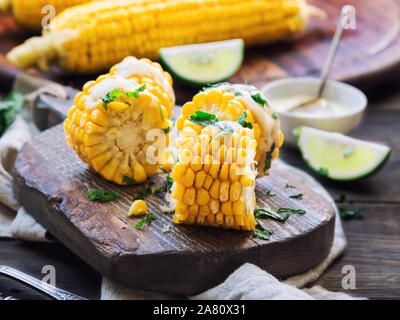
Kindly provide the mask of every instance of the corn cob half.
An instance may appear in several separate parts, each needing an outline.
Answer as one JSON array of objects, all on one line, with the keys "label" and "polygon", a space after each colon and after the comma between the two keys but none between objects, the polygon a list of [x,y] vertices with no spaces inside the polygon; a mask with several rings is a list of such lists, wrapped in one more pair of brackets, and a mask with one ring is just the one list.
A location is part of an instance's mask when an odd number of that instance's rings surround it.
[{"label": "corn cob half", "polygon": [[176,124],[178,131],[183,130],[185,126],[192,126],[198,133],[202,129],[201,125],[192,123],[191,117],[198,111],[203,111],[213,114],[219,119],[227,120],[236,122],[240,121],[252,129],[257,145],[255,160],[258,172],[257,176],[260,177],[267,174],[273,160],[277,158],[279,154],[279,149],[283,143],[283,135],[280,129],[280,122],[277,115],[261,93],[254,86],[225,83],[221,83],[209,87],[195,95],[192,101],[185,104],[182,109],[182,114],[177,120]]},{"label": "corn cob half", "polygon": [[15,21],[21,26],[30,30],[34,31],[38,31],[42,30],[42,21],[49,12],[44,6],[52,6],[55,10],[55,14],[61,13],[65,9],[77,5],[91,1],[91,0],[21,0],[0,0],[0,9],[2,12],[11,10],[13,14]]},{"label": "corn cob half", "polygon": [[199,43],[237,38],[242,38],[246,45],[250,45],[273,42],[304,29],[310,9],[303,0],[166,0],[161,1],[151,0],[116,0],[112,1],[95,1],[66,9],[56,17],[48,32],[44,32],[42,37],[32,38],[10,52],[7,57],[16,67],[23,68],[37,66],[46,71],[50,63],[55,62],[67,71],[75,73],[85,73],[103,71],[127,56],[157,58],[159,48],[194,43]]},{"label": "corn cob half", "polygon": [[[151,176],[157,173],[160,166],[168,165],[166,150],[169,143],[170,130],[172,123],[168,120],[170,116],[168,111],[157,97],[147,88],[147,84],[141,85],[119,76],[101,75],[96,81],[91,81],[85,84],[82,92],[75,97],[75,104],[70,110],[64,124],[68,144],[82,160],[106,179],[121,184],[141,183]],[[156,87],[153,81],[152,88]]]},{"label": "corn cob half", "polygon": [[283,142],[283,136],[279,128],[279,120],[260,92],[254,87],[246,85],[234,85],[227,83],[222,83],[210,87],[194,96],[193,101],[186,103],[182,109],[182,114],[178,119],[176,125],[180,135],[174,142],[179,154],[179,161],[173,170],[172,177],[175,183],[172,195],[172,203],[176,205],[174,223],[198,224],[245,230],[253,230],[255,226],[255,220],[253,212],[255,208],[255,177],[267,174],[272,160],[278,156],[280,148]]},{"label": "corn cob half", "polygon": [[251,129],[243,128],[234,121],[222,121],[217,124],[222,128],[230,127],[232,134],[222,136],[220,127],[207,126],[198,131],[192,127],[190,123],[186,123],[178,139],[178,147],[180,160],[173,170],[172,175],[174,182],[174,189],[172,195],[172,201],[176,207],[173,219],[174,223],[195,224],[252,231],[255,227],[255,218],[253,213],[256,201],[254,192],[256,171],[254,167],[254,160],[257,142],[252,138],[253,134]]}]

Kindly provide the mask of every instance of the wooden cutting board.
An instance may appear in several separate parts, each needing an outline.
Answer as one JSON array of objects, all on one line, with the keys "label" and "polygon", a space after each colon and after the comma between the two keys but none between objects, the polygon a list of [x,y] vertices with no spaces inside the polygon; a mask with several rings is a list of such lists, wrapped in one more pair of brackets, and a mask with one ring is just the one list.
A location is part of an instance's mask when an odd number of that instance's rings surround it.
[{"label": "wooden cutting board", "polygon": [[[182,294],[195,294],[215,286],[246,261],[255,264],[281,278],[300,273],[319,264],[329,253],[333,238],[335,215],[333,208],[328,202],[292,177],[273,167],[269,176],[258,179],[256,191],[259,207],[306,209],[305,215],[292,215],[286,223],[262,219],[262,224],[274,232],[269,241],[254,238],[251,232],[227,230],[197,226],[173,225],[172,214],[162,212],[161,207],[167,205],[166,201],[153,195],[146,198],[149,210],[159,218],[139,231],[134,227],[140,218],[127,218],[127,212],[134,197],[144,186],[118,186],[104,180],[79,160],[66,144],[62,124],[58,124],[37,136],[21,150],[17,158],[15,168],[14,191],[19,202],[47,229],[58,239],[90,265],[104,275],[121,283],[143,289]],[[69,89],[70,100],[63,101],[42,94],[35,112],[35,117],[42,127],[58,122],[65,116],[75,92]],[[120,199],[104,204],[90,201],[85,194],[88,188],[117,191],[122,195]],[[165,174],[152,178],[156,187],[162,186]],[[304,194],[302,201],[288,197],[300,191]],[[273,190],[277,195],[269,198],[266,190]],[[294,184],[296,188],[285,188],[286,183]],[[165,226],[171,227],[167,234],[162,231]],[[180,113],[180,108],[176,107],[176,113]]]},{"label": "wooden cutting board", "polygon": [[[317,6],[326,12],[327,16],[325,20],[316,17],[312,17],[306,31],[298,34],[294,38],[275,44],[246,49],[244,62],[238,73],[230,81],[242,83],[247,79],[249,83],[260,88],[270,81],[290,76],[318,76],[320,70],[327,55],[329,47],[342,6],[350,4],[356,8],[356,30],[345,30],[331,74],[332,78],[348,82],[362,87],[373,86],[392,79],[400,72],[400,59],[399,14],[400,2],[396,0],[307,0],[311,4]],[[1,16],[0,21],[0,82],[3,88],[10,86],[18,71],[6,61],[5,55],[10,49],[24,41],[30,35],[16,26],[10,17]],[[85,81],[94,79],[97,75],[81,76],[66,74],[56,68],[52,68],[51,72],[44,74],[31,69],[30,72],[79,89]],[[176,82],[174,87],[179,104],[181,104],[193,96],[194,90],[182,87]]]}]

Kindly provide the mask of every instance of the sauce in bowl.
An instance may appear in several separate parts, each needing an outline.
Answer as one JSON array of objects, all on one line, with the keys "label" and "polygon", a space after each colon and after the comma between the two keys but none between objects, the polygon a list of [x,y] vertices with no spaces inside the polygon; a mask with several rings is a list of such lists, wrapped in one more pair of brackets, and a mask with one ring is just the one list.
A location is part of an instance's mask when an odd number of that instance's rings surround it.
[{"label": "sauce in bowl", "polygon": [[289,112],[296,115],[300,116],[313,117],[320,117],[339,116],[344,115],[349,112],[345,106],[339,102],[322,98],[315,103],[308,106],[300,107],[296,107],[313,99],[315,97],[310,95],[304,94],[297,94],[297,95],[282,97],[272,99],[268,100],[277,112]]}]

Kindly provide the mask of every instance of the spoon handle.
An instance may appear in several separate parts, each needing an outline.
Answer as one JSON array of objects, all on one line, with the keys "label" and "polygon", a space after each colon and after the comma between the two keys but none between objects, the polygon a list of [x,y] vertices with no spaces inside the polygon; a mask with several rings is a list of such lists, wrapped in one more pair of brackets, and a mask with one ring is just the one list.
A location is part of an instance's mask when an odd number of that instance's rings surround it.
[{"label": "spoon handle", "polygon": [[35,290],[52,299],[59,300],[87,300],[84,298],[66,291],[55,287],[49,284],[43,282],[33,277],[13,268],[6,266],[0,265],[0,274],[23,284]]},{"label": "spoon handle", "polygon": [[338,21],[335,33],[332,41],[330,46],[329,53],[322,70],[321,75],[321,83],[319,87],[318,94],[318,98],[321,98],[326,84],[327,79],[333,63],[334,59],[336,55],[341,38],[343,31],[343,21],[345,16],[342,12]]}]

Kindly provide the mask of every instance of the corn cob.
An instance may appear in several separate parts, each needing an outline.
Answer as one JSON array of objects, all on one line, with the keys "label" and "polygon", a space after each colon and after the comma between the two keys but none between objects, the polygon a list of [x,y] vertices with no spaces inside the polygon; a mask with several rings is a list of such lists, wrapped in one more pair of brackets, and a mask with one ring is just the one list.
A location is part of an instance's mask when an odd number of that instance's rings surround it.
[{"label": "corn cob", "polygon": [[[120,184],[141,183],[151,176],[157,173],[160,166],[168,166],[168,161],[166,149],[169,144],[170,130],[172,123],[168,119],[171,115],[152,91],[158,88],[155,80],[147,79],[145,84],[141,85],[117,75],[106,74],[101,76],[95,81],[91,81],[85,84],[82,92],[75,97],[75,104],[70,110],[64,124],[68,144],[82,160],[106,179]],[[154,135],[149,137],[149,131],[156,128]],[[156,139],[156,143],[151,142],[152,137]]]},{"label": "corn cob", "polygon": [[34,31],[38,31],[42,30],[42,21],[44,17],[48,14],[48,11],[42,11],[44,7],[49,5],[54,7],[56,15],[65,9],[76,5],[91,1],[91,0],[22,0],[0,0],[0,10],[1,12],[12,10],[13,15],[16,22],[21,26],[30,30]]},{"label": "corn cob", "polygon": [[95,1],[66,9],[54,19],[49,31],[43,33],[42,37],[32,38],[10,52],[7,57],[16,67],[23,68],[38,66],[46,71],[50,62],[56,62],[67,71],[75,73],[85,73],[102,71],[121,60],[126,56],[133,55],[139,57],[157,58],[159,49],[163,47],[223,40],[235,38],[242,38],[247,46],[276,41],[304,29],[310,9],[303,0],[165,0],[161,1],[151,0],[115,0],[113,1]]},{"label": "corn cob", "polygon": [[257,142],[257,148],[255,157],[256,167],[258,171],[258,177],[266,175],[271,165],[271,161],[277,158],[279,154],[279,149],[283,142],[283,133],[279,130],[280,122],[275,112],[268,104],[264,96],[254,86],[225,83],[221,83],[216,85],[211,86],[194,96],[193,101],[184,104],[182,111],[182,115],[177,119],[176,126],[179,131],[183,130],[186,125],[191,125],[198,133],[202,129],[201,125],[191,123],[191,116],[197,111],[202,111],[215,114],[217,118],[232,121],[236,121],[246,113],[244,121],[250,124],[246,125],[252,128],[254,134],[254,138]]},{"label": "corn cob", "polygon": [[[174,223],[197,224],[245,230],[254,230],[256,222],[253,212],[255,208],[255,178],[267,173],[272,160],[278,156],[279,148],[283,142],[283,136],[279,129],[279,121],[266,103],[263,97],[254,87],[242,85],[232,85],[227,82],[211,87],[193,97],[193,101],[185,104],[182,109],[182,115],[177,121],[177,128],[180,133],[178,138],[174,142],[179,154],[179,161],[173,170],[172,175],[174,182],[172,201],[176,206],[174,218]],[[257,167],[261,167],[261,171],[257,172]],[[258,165],[259,160],[265,162]]]},{"label": "corn cob", "polygon": [[255,208],[255,192],[254,194],[256,172],[253,166],[254,157],[256,152],[256,142],[252,137],[252,129],[241,128],[239,124],[229,121],[222,121],[218,124],[233,127],[233,133],[228,136],[217,136],[222,130],[210,126],[204,127],[197,132],[189,123],[186,123],[179,137],[178,148],[180,156],[180,160],[173,170],[172,175],[175,186],[172,194],[176,207],[173,221],[178,224],[182,223],[189,224],[197,223],[203,225],[246,230],[253,230],[255,226],[255,220],[253,212]]}]

